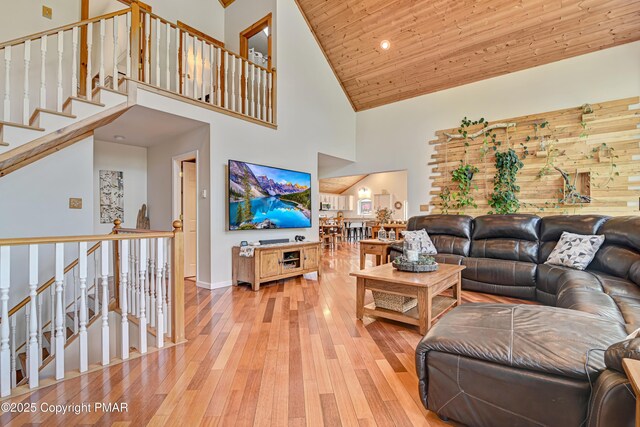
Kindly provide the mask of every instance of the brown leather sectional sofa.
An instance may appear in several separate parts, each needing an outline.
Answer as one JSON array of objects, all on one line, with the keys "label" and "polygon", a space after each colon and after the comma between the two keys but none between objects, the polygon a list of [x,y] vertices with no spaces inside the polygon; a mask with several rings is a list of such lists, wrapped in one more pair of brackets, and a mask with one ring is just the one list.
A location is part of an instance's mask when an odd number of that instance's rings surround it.
[{"label": "brown leather sectional sofa", "polygon": [[[407,225],[409,230],[426,229],[438,251],[437,262],[464,264],[462,288],[537,301],[545,305],[488,304],[464,304],[443,316],[421,341],[416,351],[416,362],[421,397],[424,406],[441,416],[471,426],[634,426],[635,398],[621,366],[622,357],[640,358],[640,338],[626,340],[627,334],[640,327],[640,217],[610,217],[593,215],[539,217],[517,214],[483,216],[475,218],[458,215],[437,215],[412,217]],[[586,271],[543,264],[564,231],[582,234],[605,234],[605,242]],[[397,256],[402,248],[393,248],[391,257]]]}]

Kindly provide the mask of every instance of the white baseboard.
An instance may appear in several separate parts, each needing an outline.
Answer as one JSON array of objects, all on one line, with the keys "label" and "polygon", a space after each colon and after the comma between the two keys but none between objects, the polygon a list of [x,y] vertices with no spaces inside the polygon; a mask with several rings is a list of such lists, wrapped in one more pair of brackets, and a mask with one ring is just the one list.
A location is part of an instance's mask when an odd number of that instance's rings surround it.
[{"label": "white baseboard", "polygon": [[230,286],[232,285],[231,279],[227,281],[225,281],[213,283],[198,281],[196,281],[196,286],[205,289],[212,290]]}]

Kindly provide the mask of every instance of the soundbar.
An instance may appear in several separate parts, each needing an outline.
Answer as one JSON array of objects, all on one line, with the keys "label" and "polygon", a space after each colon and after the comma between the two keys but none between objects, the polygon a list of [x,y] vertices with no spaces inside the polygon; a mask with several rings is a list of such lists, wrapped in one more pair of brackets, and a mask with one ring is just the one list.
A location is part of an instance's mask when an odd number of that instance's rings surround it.
[{"label": "soundbar", "polygon": [[285,243],[289,243],[290,241],[290,239],[284,238],[280,239],[275,239],[263,240],[259,240],[260,244],[263,245],[276,244]]}]

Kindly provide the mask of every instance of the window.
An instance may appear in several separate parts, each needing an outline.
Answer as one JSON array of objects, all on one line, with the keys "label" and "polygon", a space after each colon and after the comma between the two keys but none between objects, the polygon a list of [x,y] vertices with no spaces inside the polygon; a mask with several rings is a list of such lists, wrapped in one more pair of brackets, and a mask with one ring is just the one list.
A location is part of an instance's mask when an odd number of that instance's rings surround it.
[{"label": "window", "polygon": [[368,215],[372,214],[373,210],[373,205],[371,199],[360,199],[358,202],[358,215]]}]

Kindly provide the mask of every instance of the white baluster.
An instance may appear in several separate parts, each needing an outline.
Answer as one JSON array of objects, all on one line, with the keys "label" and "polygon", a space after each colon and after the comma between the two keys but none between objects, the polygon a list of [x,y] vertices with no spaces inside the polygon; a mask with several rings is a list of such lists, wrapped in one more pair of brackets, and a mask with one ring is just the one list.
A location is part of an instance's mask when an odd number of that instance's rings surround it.
[{"label": "white baluster", "polygon": [[23,375],[23,379],[28,376],[28,368],[30,357],[30,348],[29,344],[30,334],[30,303],[27,303],[25,307],[25,323],[24,321],[25,329],[25,336],[26,334],[24,347],[26,350],[26,364],[21,366],[22,373]]},{"label": "white baluster", "polygon": [[129,358],[129,336],[128,313],[128,300],[127,302],[129,283],[128,285],[129,265],[128,261],[129,257],[129,240],[120,240],[121,252],[121,260],[120,267],[121,271],[120,290],[121,327],[121,357],[124,361]]},{"label": "white baluster", "polygon": [[165,89],[169,91],[171,86],[170,63],[170,57],[171,35],[171,25],[167,22],[165,26],[166,44],[166,48],[165,55],[166,59],[165,68],[166,78]]},{"label": "white baluster", "polygon": [[161,25],[160,21],[156,18],[156,47],[155,51],[156,71],[156,87],[160,87],[161,82],[160,65],[160,51],[161,29]]},{"label": "white baluster", "polygon": [[30,315],[30,320],[27,324],[29,333],[27,367],[23,367],[27,372],[29,379],[29,384],[30,388],[38,387],[39,383],[39,374],[38,376],[39,361],[41,357],[40,349],[42,341],[38,341],[38,322],[39,318],[36,310],[40,308],[41,304],[37,307],[37,289],[39,281],[38,272],[39,272],[38,253],[38,245],[29,245],[29,279],[30,301],[29,307]]},{"label": "white baluster", "polygon": [[157,304],[156,327],[156,333],[157,347],[161,349],[164,345],[164,319],[163,308],[164,304],[163,293],[163,284],[164,254],[164,250],[163,246],[164,238],[157,239],[156,268],[156,296]]},{"label": "white baluster", "polygon": [[201,83],[200,92],[200,100],[204,102],[205,100],[205,63],[204,59],[205,47],[206,45],[203,39],[200,44],[199,53],[200,51],[200,85]]},{"label": "white baluster", "polygon": [[251,101],[251,108],[250,115],[251,117],[255,117],[255,94],[254,90],[255,82],[255,66],[252,62],[250,65],[250,77],[251,83],[250,81]]},{"label": "white baluster", "polygon": [[171,254],[171,239],[165,239],[166,250],[165,251],[165,282],[166,286],[165,291],[165,301],[166,301],[164,309],[165,321],[165,330],[170,336],[171,332],[171,325],[170,321],[171,317]]},{"label": "white baluster", "polygon": [[214,62],[214,46],[210,44],[209,47],[209,102],[212,106],[215,102],[214,75],[215,74],[214,67],[215,67]]},{"label": "white baluster", "polygon": [[66,333],[64,325],[64,301],[63,297],[64,275],[64,243],[55,243],[55,293],[56,297],[55,336],[55,353],[57,356],[55,359],[55,378],[58,380],[64,378],[64,347],[66,339]]},{"label": "white baluster", "polygon": [[101,257],[100,269],[102,294],[101,315],[102,323],[101,322],[102,341],[102,364],[106,366],[110,361],[110,347],[109,324],[108,316],[109,308],[108,284],[109,266],[109,246],[108,241],[101,241],[101,245],[100,249]]},{"label": "white baluster", "polygon": [[177,27],[175,30],[176,58],[176,62],[175,85],[175,89],[177,93],[181,93],[180,82],[181,77],[180,74],[180,64],[185,62],[180,58],[180,44],[181,32]]},{"label": "white baluster", "polygon": [[257,102],[256,109],[257,107],[256,114],[256,118],[261,118],[261,105],[262,97],[262,83],[261,79],[262,75],[262,70],[259,68],[257,68],[257,97],[256,104]]},{"label": "white baluster", "polygon": [[268,116],[267,118],[268,122],[272,123],[273,121],[273,112],[272,108],[273,98],[273,85],[272,87],[273,81],[272,82],[273,76],[273,75],[270,71],[267,75],[268,79]]},{"label": "white baluster", "polygon": [[[74,268],[72,273],[73,279],[73,299],[72,303],[73,317],[73,333],[77,334],[79,329],[78,314],[78,298],[77,291],[79,287],[78,285],[79,279],[76,268]],[[67,314],[66,298],[62,297],[65,304],[65,316]],[[66,287],[62,289],[66,289]]]},{"label": "white baluster", "polygon": [[248,73],[249,69],[248,65],[248,61],[247,61],[243,59],[243,63],[244,85],[244,91],[243,106],[243,110],[244,114],[249,115],[249,111],[248,96],[249,87],[248,83],[249,81],[249,77]]},{"label": "white baluster", "polygon": [[236,77],[235,79],[236,71],[236,63],[235,56],[231,55],[230,57],[231,63],[231,77],[230,81],[231,87],[231,110],[235,111],[236,109],[236,90],[235,92],[236,84]]},{"label": "white baluster", "polygon": [[3,120],[8,122],[11,118],[11,102],[10,98],[11,94],[11,59],[12,55],[11,46],[7,46],[4,50],[5,72],[5,88],[4,92],[3,113]]},{"label": "white baluster", "polygon": [[156,327],[156,313],[155,309],[156,305],[155,278],[155,260],[156,248],[155,241],[151,241],[149,248],[149,288],[150,294],[148,307],[150,307],[149,314],[149,322],[152,327]]},{"label": "white baluster", "polygon": [[94,292],[93,291],[94,301],[94,316],[99,315],[99,300],[100,278],[100,273],[99,275],[100,270],[99,259],[96,252],[93,253],[94,261],[94,284],[93,288]]},{"label": "white baluster", "polygon": [[187,96],[187,90],[188,86],[187,82],[188,72],[188,60],[187,45],[188,37],[187,33],[184,33],[177,29],[176,31],[182,35],[182,43],[181,56],[182,56],[180,60],[182,65],[181,71],[182,83],[182,87],[180,87],[180,93]]},{"label": "white baluster", "polygon": [[133,250],[134,255],[133,258],[133,270],[132,274],[133,282],[132,291],[133,295],[130,312],[134,313],[136,317],[139,316],[139,306],[140,284],[139,277],[137,274],[139,266],[140,261],[139,256],[140,244],[139,240],[132,240],[131,243]]},{"label": "white baluster", "polygon": [[243,95],[243,72],[244,68],[243,63],[244,61],[242,57],[237,57],[237,83],[236,81],[237,87],[237,106],[236,111],[237,111],[242,113],[244,104]]},{"label": "white baluster", "polygon": [[4,397],[9,395],[11,391],[10,372],[10,368],[9,323],[8,306],[10,282],[10,246],[2,246],[0,249],[0,317],[2,320],[0,326],[0,396]]},{"label": "white baluster", "polygon": [[78,43],[78,27],[74,27],[72,30],[72,62],[71,91],[71,96],[77,97],[78,93],[78,65],[77,61]]},{"label": "white baluster", "polygon": [[16,315],[9,317],[11,331],[10,332],[10,370],[11,384],[11,388],[15,388],[17,384],[16,372],[17,368],[16,357]]},{"label": "white baluster", "polygon": [[90,100],[92,95],[92,82],[93,78],[92,73],[92,57],[93,35],[93,24],[89,23],[87,26],[87,66],[85,95],[86,99]]},{"label": "white baluster", "polygon": [[119,78],[118,69],[118,39],[119,35],[118,30],[118,23],[119,17],[114,15],[113,20],[113,66],[112,87],[114,90],[118,90],[118,82]]},{"label": "white baluster", "polygon": [[79,315],[75,316],[79,318],[79,342],[80,372],[84,372],[88,370],[88,355],[87,318],[87,303],[86,299],[87,295],[87,242],[79,242],[79,249],[78,261],[79,271],[79,284],[80,302]]},{"label": "white baluster", "polygon": [[43,324],[42,315],[43,297],[41,296],[37,298],[38,307],[37,310],[38,310],[37,315],[37,327],[38,357],[37,361],[36,370],[42,364],[43,358],[43,348],[44,344],[43,337]]},{"label": "white baluster", "polygon": [[144,60],[145,64],[144,82],[150,83],[150,65],[151,67],[150,58],[150,29],[151,31],[150,25],[151,23],[149,14],[145,13],[145,38],[144,36],[145,43],[144,48],[145,56]]},{"label": "white baluster", "polygon": [[221,76],[221,57],[222,59],[221,49],[215,48],[217,53],[216,70],[216,92],[217,98],[216,105],[220,106],[222,105]]},{"label": "white baluster", "polygon": [[24,46],[24,80],[23,103],[23,125],[29,125],[30,110],[29,95],[30,97],[29,80],[29,71],[31,56],[31,40],[26,40]]},{"label": "white baluster", "polygon": [[40,102],[39,104],[40,108],[46,108],[46,93],[47,95],[46,86],[46,65],[47,43],[48,38],[45,34],[41,39],[40,49],[41,57],[40,80]]},{"label": "white baluster", "polygon": [[192,36],[193,44],[192,48],[193,60],[192,71],[191,75],[192,81],[192,97],[197,100],[197,65],[196,67],[197,61],[197,38]]},{"label": "white baluster", "polygon": [[131,79],[131,71],[132,73],[131,66],[132,68],[131,61],[131,12],[127,12],[126,17],[126,38],[127,36],[126,45],[126,77]]},{"label": "white baluster", "polygon": [[49,345],[50,354],[53,355],[55,354],[55,318],[56,318],[55,314],[56,310],[55,301],[55,290],[56,292],[55,286],[50,286],[50,317],[49,330],[50,334]]},{"label": "white baluster", "polygon": [[[147,352],[147,330],[146,307],[145,295],[140,298],[139,332],[140,353],[143,354]],[[140,239],[140,258],[138,274],[139,274],[139,280],[142,287],[144,290],[146,279],[146,274],[147,266],[146,262],[147,256],[148,239]]]},{"label": "white baluster", "polygon": [[229,104],[229,86],[228,82],[229,82],[228,76],[229,62],[229,55],[227,51],[225,51],[224,54],[224,103],[223,107],[228,108]]},{"label": "white baluster", "polygon": [[62,63],[63,65],[64,42],[64,32],[60,30],[57,34],[57,66],[58,64],[57,73],[56,111],[61,112],[63,104],[63,70]]},{"label": "white baluster", "polygon": [[[105,72],[104,53],[106,29],[106,22],[103,18],[100,22],[100,35],[99,58],[99,86],[104,88],[105,84]],[[89,78],[89,76],[86,77]]]},{"label": "white baluster", "polygon": [[267,74],[266,70],[261,70],[262,78],[262,112],[261,116],[262,120],[267,120]]}]

